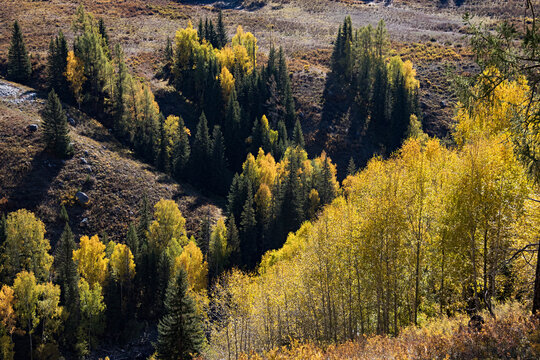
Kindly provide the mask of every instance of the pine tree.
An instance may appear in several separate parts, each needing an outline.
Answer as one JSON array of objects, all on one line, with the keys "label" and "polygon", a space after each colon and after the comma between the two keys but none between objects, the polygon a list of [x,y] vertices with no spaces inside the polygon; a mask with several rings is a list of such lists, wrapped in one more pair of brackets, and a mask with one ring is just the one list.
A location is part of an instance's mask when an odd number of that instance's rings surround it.
[{"label": "pine tree", "polygon": [[355,174],[357,170],[356,165],[352,156],[351,157],[348,164],[347,171],[347,175],[355,175]]},{"label": "pine tree", "polygon": [[278,139],[276,143],[275,142],[275,147],[273,151],[273,154],[276,161],[280,161],[289,145],[289,142],[287,129],[284,121],[280,120],[278,123],[277,129],[278,133]]},{"label": "pine tree", "polygon": [[126,237],[126,244],[132,252],[136,262],[138,262],[140,253],[139,252],[140,248],[139,237],[138,237],[136,229],[133,223],[130,223]]},{"label": "pine tree", "polygon": [[182,117],[179,117],[178,126],[178,140],[175,146],[173,153],[173,173],[176,180],[181,180],[186,178],[186,167],[189,161],[191,149],[190,148],[189,141],[185,126]]},{"label": "pine tree", "polygon": [[297,119],[295,123],[293,134],[293,138],[292,140],[293,144],[302,148],[306,147],[305,146],[305,143],[300,121]]},{"label": "pine tree", "polygon": [[213,130],[212,139],[212,167],[213,187],[217,193],[225,193],[227,189],[228,179],[226,177],[227,163],[225,157],[225,148],[224,141],[220,126],[216,125]]},{"label": "pine tree", "polygon": [[166,134],[165,127],[165,117],[160,113],[159,122],[159,150],[157,160],[157,165],[158,169],[168,174],[170,170],[169,166],[170,162],[167,143],[168,141]]},{"label": "pine tree", "polygon": [[189,359],[194,355],[199,354],[204,350],[206,341],[200,316],[197,312],[194,300],[188,292],[188,287],[187,276],[184,269],[181,267],[176,277],[170,281],[166,291],[165,308],[165,315],[160,319],[158,327],[158,338],[156,348],[159,360],[178,360]]},{"label": "pine tree", "polygon": [[73,150],[70,141],[67,118],[59,98],[53,90],[49,94],[48,101],[42,115],[44,132],[44,137],[48,148],[56,153],[58,156],[65,157],[72,154]]},{"label": "pine tree", "polygon": [[328,204],[333,201],[336,196],[336,190],[334,186],[333,177],[331,167],[330,160],[327,155],[324,159],[322,173],[321,183],[318,191],[320,195],[320,200],[322,204]]},{"label": "pine tree", "polygon": [[117,44],[115,51],[117,57],[118,67],[115,85],[115,88],[113,100],[113,112],[112,116],[113,120],[112,128],[116,135],[122,139],[127,139],[129,134],[129,130],[126,125],[124,119],[125,113],[125,97],[127,90],[127,84],[129,76],[126,64],[125,64],[123,51],[121,47]]},{"label": "pine tree", "polygon": [[257,235],[256,231],[257,227],[256,216],[254,206],[254,199],[250,183],[247,189],[247,197],[243,207],[243,210],[241,215],[240,230],[240,249],[242,256],[248,266],[253,266],[257,260],[256,256],[257,250]]},{"label": "pine tree", "polygon": [[61,30],[58,35],[53,39],[51,41],[49,45],[48,61],[47,72],[49,88],[55,90],[60,97],[65,99],[68,94],[69,85],[66,77],[68,50],[67,42]]},{"label": "pine tree", "polygon": [[68,313],[68,317],[65,323],[66,331],[66,342],[71,345],[75,344],[76,337],[80,314],[79,303],[79,291],[78,284],[79,278],[76,265],[73,259],[73,252],[76,248],[73,234],[68,224],[66,223],[64,230],[56,246],[54,261],[54,265],[57,276],[57,282],[60,286],[61,290],[61,302],[65,307]]},{"label": "pine tree", "polygon": [[109,56],[109,38],[104,21],[102,18],[100,18],[98,24],[98,30],[100,35],[101,35],[103,42],[103,43],[104,48],[107,52]]},{"label": "pine tree", "polygon": [[236,90],[233,89],[229,101],[225,118],[224,130],[225,134],[225,146],[227,154],[226,158],[230,161],[231,169],[239,169],[245,157],[245,155],[242,135],[241,132],[241,125],[242,121],[240,104],[238,102]]},{"label": "pine tree", "polygon": [[69,216],[66,209],[64,205],[62,205],[61,208],[59,216],[59,219],[65,223],[68,223],[69,221]]},{"label": "pine tree", "polygon": [[32,71],[30,59],[28,54],[26,48],[21,30],[18,21],[15,21],[13,25],[11,42],[8,54],[8,79],[18,82],[24,82],[29,80]]},{"label": "pine tree", "polygon": [[218,15],[217,26],[217,30],[218,48],[222,48],[227,44],[228,40],[228,39],[225,27],[223,21],[223,16],[222,11],[220,8]]},{"label": "pine tree", "polygon": [[230,215],[227,220],[227,245],[228,247],[227,252],[229,255],[231,265],[240,265],[241,258],[240,257],[240,243],[239,234],[234,215]]},{"label": "pine tree", "polygon": [[147,194],[144,193],[140,203],[139,216],[137,230],[137,235],[139,240],[143,240],[147,239],[147,232],[149,228],[152,218],[151,211],[151,207],[149,203]]},{"label": "pine tree", "polygon": [[166,65],[170,67],[172,66],[174,59],[174,55],[172,43],[171,39],[168,35],[167,39],[166,44],[164,51],[164,60]]},{"label": "pine tree", "polygon": [[191,167],[195,181],[199,181],[205,185],[209,185],[207,176],[209,175],[210,169],[211,152],[212,146],[208,128],[206,116],[203,111],[200,117],[196,130],[193,146],[193,151],[191,159],[192,166]]}]

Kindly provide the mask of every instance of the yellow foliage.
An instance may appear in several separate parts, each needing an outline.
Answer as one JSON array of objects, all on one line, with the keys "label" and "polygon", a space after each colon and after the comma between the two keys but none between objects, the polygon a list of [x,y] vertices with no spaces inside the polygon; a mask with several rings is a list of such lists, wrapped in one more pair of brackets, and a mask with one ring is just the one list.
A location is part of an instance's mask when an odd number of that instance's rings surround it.
[{"label": "yellow foliage", "polygon": [[97,284],[103,286],[107,279],[107,270],[109,261],[106,257],[105,248],[107,247],[100,241],[98,236],[95,235],[90,238],[86,236],[81,237],[80,241],[79,248],[73,252],[73,259],[76,263],[80,276],[85,279],[92,288]]},{"label": "yellow foliage", "polygon": [[123,244],[116,244],[112,253],[110,260],[111,274],[113,278],[117,281],[122,284],[126,284],[134,278],[135,274],[135,264],[133,255],[130,250],[129,247]]},{"label": "yellow foliage", "polygon": [[175,260],[173,273],[177,273],[181,266],[186,271],[190,290],[196,293],[200,293],[205,291],[207,287],[208,265],[206,261],[204,261],[202,252],[197,246],[194,241],[190,241],[183,249],[182,253]]},{"label": "yellow foliage", "polygon": [[239,25],[237,28],[237,31],[235,35],[232,39],[232,45],[235,53],[235,57],[238,63],[238,58],[236,55],[238,46],[241,45],[241,47],[245,49],[252,69],[256,67],[256,57],[258,48],[257,44],[257,40],[251,32],[244,33],[242,26]]},{"label": "yellow foliage", "polygon": [[229,100],[229,98],[234,88],[235,84],[235,80],[233,76],[227,68],[228,67],[222,67],[221,72],[219,76],[222,93],[225,104],[228,104]]},{"label": "yellow foliage", "polygon": [[9,335],[12,335],[16,328],[16,317],[13,306],[14,306],[14,292],[12,288],[7,285],[3,285],[0,291],[0,322]]},{"label": "yellow foliage", "polygon": [[150,243],[157,250],[162,251],[167,248],[173,239],[176,239],[182,245],[187,244],[187,239],[185,227],[185,223],[186,221],[176,203],[172,200],[161,199],[155,206],[154,217],[155,220],[150,225],[148,234]]},{"label": "yellow foliage", "polygon": [[78,103],[80,104],[82,100],[82,87],[86,79],[84,72],[84,65],[80,59],[76,57],[73,51],[69,51],[67,59],[67,66],[66,70],[65,75],[70,84],[75,97]]}]

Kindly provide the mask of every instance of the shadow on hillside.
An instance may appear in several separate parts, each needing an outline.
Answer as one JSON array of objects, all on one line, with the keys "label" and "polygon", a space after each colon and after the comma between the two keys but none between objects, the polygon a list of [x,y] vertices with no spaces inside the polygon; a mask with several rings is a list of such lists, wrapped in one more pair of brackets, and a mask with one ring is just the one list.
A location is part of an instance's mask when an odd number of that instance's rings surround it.
[{"label": "shadow on hillside", "polygon": [[23,208],[33,211],[43,202],[53,181],[58,175],[64,165],[62,160],[53,157],[43,150],[32,159],[29,172],[21,179],[18,186],[9,191],[9,195],[8,210],[11,211]]}]

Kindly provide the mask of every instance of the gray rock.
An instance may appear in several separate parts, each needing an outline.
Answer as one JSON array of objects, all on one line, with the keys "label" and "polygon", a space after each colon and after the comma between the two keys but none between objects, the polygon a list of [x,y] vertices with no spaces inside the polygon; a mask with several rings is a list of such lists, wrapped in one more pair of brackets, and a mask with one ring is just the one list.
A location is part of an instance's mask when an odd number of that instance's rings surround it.
[{"label": "gray rock", "polygon": [[87,173],[91,173],[92,171],[92,170],[91,166],[87,165],[89,166],[85,166],[84,171]]},{"label": "gray rock", "polygon": [[88,156],[89,154],[88,150],[84,150],[83,152],[85,156]]},{"label": "gray rock", "polygon": [[68,119],[68,123],[72,126],[76,126],[76,122],[73,118],[69,117]]},{"label": "gray rock", "polygon": [[80,226],[83,227],[87,226],[88,224],[88,218],[83,218],[81,222],[80,221]]},{"label": "gray rock", "polygon": [[[83,205],[87,204],[89,202],[89,198],[84,192],[78,191],[80,192],[77,192],[75,196],[76,196],[78,202]],[[84,219],[83,220],[84,222]]]},{"label": "gray rock", "polygon": [[38,125],[36,124],[32,124],[28,125],[27,129],[32,132],[34,132],[38,130]]},{"label": "gray rock", "polygon": [[80,160],[81,164],[85,164],[84,165],[88,164],[87,160],[83,157],[81,157]]},{"label": "gray rock", "polygon": [[446,108],[447,106],[447,102],[444,100],[440,102],[441,109],[442,108]]}]

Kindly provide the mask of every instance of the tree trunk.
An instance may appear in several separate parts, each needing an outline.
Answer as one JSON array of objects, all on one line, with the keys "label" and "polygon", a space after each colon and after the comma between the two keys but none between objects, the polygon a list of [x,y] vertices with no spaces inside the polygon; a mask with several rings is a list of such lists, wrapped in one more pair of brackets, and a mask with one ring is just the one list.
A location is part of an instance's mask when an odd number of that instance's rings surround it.
[{"label": "tree trunk", "polygon": [[537,262],[535,278],[534,292],[533,301],[533,306],[532,311],[535,316],[540,309],[540,246],[539,244],[539,249],[537,253]]}]

